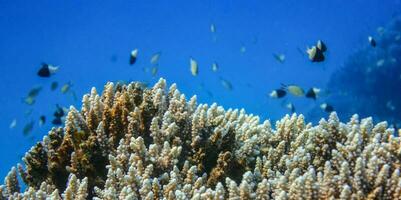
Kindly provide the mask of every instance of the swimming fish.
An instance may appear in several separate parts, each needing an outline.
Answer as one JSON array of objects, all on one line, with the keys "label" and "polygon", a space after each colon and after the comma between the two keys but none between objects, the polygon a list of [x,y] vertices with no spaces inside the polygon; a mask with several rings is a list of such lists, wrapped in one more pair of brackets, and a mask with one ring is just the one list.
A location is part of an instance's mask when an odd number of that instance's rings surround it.
[{"label": "swimming fish", "polygon": [[23,131],[23,133],[25,136],[29,134],[32,130],[34,125],[34,121],[32,121],[28,123],[24,126]]},{"label": "swimming fish", "polygon": [[36,101],[34,97],[28,96],[29,97],[25,97],[23,100],[23,102],[27,104],[28,105],[33,105]]},{"label": "swimming fish", "polygon": [[369,42],[372,47],[376,47],[377,44],[376,43],[375,39],[371,36],[369,36],[368,39]]},{"label": "swimming fish", "polygon": [[212,70],[213,72],[217,72],[219,67],[218,66],[217,62],[214,62],[212,65]]},{"label": "swimming fish", "polygon": [[294,104],[290,103],[289,102],[286,106],[286,108],[288,108],[291,112],[292,113],[296,112],[295,111],[295,108]]},{"label": "swimming fish", "polygon": [[309,89],[305,95],[305,97],[310,98],[316,100],[317,97],[321,90],[318,88],[313,87]]},{"label": "swimming fish", "polygon": [[278,62],[283,63],[284,63],[285,59],[286,58],[284,54],[273,54],[273,56]]},{"label": "swimming fish", "polygon": [[58,84],[58,82],[57,81],[53,81],[51,84],[51,87],[50,87],[53,92],[56,88],[57,90]]},{"label": "swimming fish", "polygon": [[274,90],[268,95],[272,98],[281,98],[285,96],[287,92],[285,90],[281,89],[276,89]]},{"label": "swimming fish", "polygon": [[385,28],[380,26],[380,27],[377,28],[377,31],[379,35],[383,35],[385,31]]},{"label": "swimming fish", "polygon": [[246,47],[245,46],[241,46],[240,51],[241,53],[245,53],[246,51]]},{"label": "swimming fish", "polygon": [[129,63],[131,65],[135,64],[136,60],[137,60],[138,50],[139,49],[133,49],[135,50],[131,51]]},{"label": "swimming fish", "polygon": [[306,51],[310,60],[313,62],[321,62],[325,60],[325,57],[323,53],[320,49],[315,46],[311,47],[313,48],[307,48],[307,51]]},{"label": "swimming fish", "polygon": [[34,87],[28,92],[28,96],[35,98],[40,92],[42,89],[42,87],[40,86],[36,86]]},{"label": "swimming fish", "polygon": [[49,77],[53,74],[57,72],[59,68],[58,66],[54,66],[46,63],[42,63],[41,68],[38,70],[37,75],[41,77]]},{"label": "swimming fish", "polygon": [[52,120],[52,124],[55,125],[62,125],[62,119],[60,118],[55,118]]},{"label": "swimming fish", "polygon": [[334,110],[333,106],[330,105],[326,103],[324,103],[320,105],[320,108],[324,111],[330,113],[334,111]]},{"label": "swimming fish", "polygon": [[386,105],[387,109],[392,110],[390,111],[394,111],[396,108],[391,100],[390,100],[388,101],[387,101]]},{"label": "swimming fish", "polygon": [[191,73],[193,76],[197,76],[198,74],[198,65],[196,61],[192,58],[190,58],[190,69]]},{"label": "swimming fish", "polygon": [[42,126],[44,125],[46,121],[46,117],[43,115],[41,115],[39,119],[39,125]]},{"label": "swimming fish", "polygon": [[25,103],[28,105],[33,105],[35,103],[36,99],[36,98],[42,89],[42,87],[40,86],[36,86],[32,88],[28,93],[27,97],[24,98],[23,101]]},{"label": "swimming fish", "polygon": [[11,129],[15,128],[17,125],[17,119],[13,119],[10,124],[9,127]]},{"label": "swimming fish", "polygon": [[153,66],[154,65],[158,64],[161,54],[161,52],[158,52],[153,55],[152,56],[150,62]]},{"label": "swimming fish", "polygon": [[317,48],[323,52],[327,51],[327,47],[323,41],[322,40],[318,40],[316,46]]},{"label": "swimming fish", "polygon": [[60,118],[64,116],[65,114],[64,109],[57,104],[56,105],[56,109],[53,115],[56,117],[59,117]]},{"label": "swimming fish", "polygon": [[233,88],[232,84],[227,80],[224,79],[220,77],[220,81],[223,87],[226,89],[231,91]]},{"label": "swimming fish", "polygon": [[155,65],[153,68],[152,66],[151,72],[152,76],[156,76],[156,75],[158,71],[158,69]]},{"label": "swimming fish", "polygon": [[68,92],[72,86],[71,82],[69,82],[65,84],[61,87],[61,91],[63,95],[64,94]]},{"label": "swimming fish", "polygon": [[295,96],[302,97],[300,96],[304,96],[305,92],[304,91],[300,86],[294,85],[283,85],[283,89],[284,88],[290,93]]},{"label": "swimming fish", "polygon": [[385,61],[384,59],[381,59],[376,62],[377,67],[382,67],[384,65]]},{"label": "swimming fish", "polygon": [[57,103],[56,105],[56,109],[54,113],[53,114],[55,118],[52,120],[52,124],[55,125],[61,125],[62,123],[62,118],[65,114],[64,108],[60,107]]},{"label": "swimming fish", "polygon": [[321,62],[325,60],[324,52],[328,51],[327,50],[327,47],[325,43],[321,40],[318,40],[316,46],[312,46],[311,48],[307,48],[307,51],[306,51],[310,60],[313,62]]},{"label": "swimming fish", "polygon": [[216,27],[213,23],[210,25],[210,29],[211,33],[215,33],[216,31]]}]

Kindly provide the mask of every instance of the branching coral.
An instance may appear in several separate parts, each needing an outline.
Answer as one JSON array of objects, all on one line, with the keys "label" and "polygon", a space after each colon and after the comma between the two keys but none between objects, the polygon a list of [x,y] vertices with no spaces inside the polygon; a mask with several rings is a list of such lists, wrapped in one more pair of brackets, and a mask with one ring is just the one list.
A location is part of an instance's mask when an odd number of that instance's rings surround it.
[{"label": "branching coral", "polygon": [[196,95],[187,101],[174,84],[167,90],[165,81],[161,79],[153,88],[147,89],[136,83],[125,85],[107,84],[101,97],[94,88],[90,94],[84,96],[81,112],[71,106],[64,129],[52,129],[42,142],[36,144],[24,157],[25,167],[17,166],[21,177],[28,187],[24,192],[20,192],[16,168],[13,168],[5,179],[5,185],[0,187],[0,199],[142,199],[321,199],[401,199],[401,180],[400,175],[401,147],[400,138],[393,136],[393,129],[387,128],[385,121],[374,126],[370,117],[360,120],[356,114],[347,124],[340,123],[335,113],[331,114],[328,120],[322,119],[317,126],[306,124],[302,115],[286,116],[276,123],[274,130],[268,120],[260,124],[258,116],[246,114],[244,110],[225,110],[216,104],[209,105],[196,103]]}]

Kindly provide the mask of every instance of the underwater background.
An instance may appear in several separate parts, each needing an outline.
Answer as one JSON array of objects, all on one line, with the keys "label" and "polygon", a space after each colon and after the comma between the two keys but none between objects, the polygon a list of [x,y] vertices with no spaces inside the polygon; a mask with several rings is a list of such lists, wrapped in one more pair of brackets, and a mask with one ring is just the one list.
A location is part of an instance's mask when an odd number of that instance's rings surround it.
[{"label": "underwater background", "polygon": [[[380,84],[390,76],[400,77],[401,47],[399,41],[387,41],[389,46],[381,46],[385,33],[376,31],[379,27],[400,34],[401,27],[390,23],[397,20],[401,9],[400,1],[387,0],[321,1],[317,0],[249,1],[165,1],[159,0],[147,1],[11,1],[0,0],[0,89],[3,93],[0,97],[0,177],[4,177],[8,171],[35,142],[39,141],[54,126],[51,122],[57,105],[68,108],[71,104],[79,109],[82,95],[90,91],[91,86],[101,90],[107,81],[140,81],[153,85],[161,76],[170,83],[177,83],[183,93],[189,96],[196,94],[199,102],[208,103],[217,102],[226,108],[242,108],[264,119],[276,120],[291,112],[285,105],[290,102],[296,107],[296,113],[303,113],[308,121],[316,121],[329,115],[318,107],[323,103],[331,103],[342,120],[348,120],[354,112],[360,113],[362,117],[373,116],[375,121],[382,120],[395,121],[397,106],[401,97],[399,82],[389,81],[383,88]],[[367,60],[376,56],[388,58],[387,54],[371,52],[368,36],[377,38],[379,48],[389,48],[394,55],[395,61],[389,58],[382,65],[391,67],[381,69],[383,78],[372,80],[367,89],[362,77],[367,76],[364,62],[377,64],[377,60]],[[295,84],[303,88],[317,87],[328,92],[316,101],[289,95],[282,99],[273,99],[268,95],[272,90],[280,88],[282,84]],[[317,40],[323,40],[328,47],[325,62],[312,63],[305,52],[307,47],[315,44]],[[349,94],[355,99],[339,93],[340,88],[364,88],[369,91],[361,91],[373,98],[386,90],[386,100],[379,102]],[[39,77],[37,73],[43,62],[59,66],[58,72],[48,78]],[[27,105],[24,99],[32,88],[42,88],[31,105]],[[191,75],[189,59],[196,59],[200,72],[195,76]],[[129,65],[130,51],[138,49],[137,63]],[[340,70],[345,67],[358,69],[343,77]],[[157,64],[151,64],[150,60],[157,52],[161,56]],[[34,124],[32,130],[22,133],[28,123]],[[70,87],[64,94],[59,90],[67,83]],[[40,126],[39,119],[42,115],[46,117],[46,122]],[[281,62],[272,55],[282,55],[286,58]],[[215,73],[211,67],[215,61],[219,66]],[[50,85],[56,81],[58,86],[53,92]],[[9,126],[14,120],[15,126]],[[210,30],[213,25],[216,31]]]}]

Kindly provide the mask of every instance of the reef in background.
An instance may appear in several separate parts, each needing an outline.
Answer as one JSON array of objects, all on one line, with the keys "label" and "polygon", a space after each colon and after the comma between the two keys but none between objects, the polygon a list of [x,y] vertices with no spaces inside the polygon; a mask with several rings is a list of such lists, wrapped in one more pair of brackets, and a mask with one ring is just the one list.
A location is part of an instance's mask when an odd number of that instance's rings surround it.
[{"label": "reef in background", "polygon": [[[93,88],[90,94],[84,96],[81,112],[71,107],[67,117],[64,129],[54,128],[22,158],[25,164],[11,170],[0,188],[0,199],[79,199],[191,199],[352,199],[401,199],[400,163],[401,159],[401,142],[399,137],[393,137],[393,128],[388,128],[385,122],[374,125],[371,118],[359,119],[355,114],[347,124],[339,122],[336,114],[332,113],[327,121],[322,119],[317,126],[306,124],[302,115],[286,116],[277,122],[274,130],[269,121],[260,122],[258,116],[246,114],[244,110],[226,110],[216,104],[197,104],[195,95],[188,102],[184,95],[180,93],[174,83],[167,91],[165,80],[161,79],[153,88],[144,88],[138,83],[123,85],[107,83],[101,96]],[[19,175],[28,188],[21,193],[18,181]]]},{"label": "reef in background", "polygon": [[[330,79],[327,88],[330,92],[330,96],[326,101],[330,102],[339,114],[340,119],[347,118],[353,114],[357,113],[362,116],[372,116],[376,119],[386,121],[399,128],[401,128],[401,54],[401,16],[393,18],[387,26],[378,28],[378,33],[372,37],[378,42],[376,47],[368,45],[351,55],[340,69],[335,72]],[[308,119],[316,119],[321,109],[317,107],[308,115]],[[368,37],[366,37],[366,44],[368,44]]]}]

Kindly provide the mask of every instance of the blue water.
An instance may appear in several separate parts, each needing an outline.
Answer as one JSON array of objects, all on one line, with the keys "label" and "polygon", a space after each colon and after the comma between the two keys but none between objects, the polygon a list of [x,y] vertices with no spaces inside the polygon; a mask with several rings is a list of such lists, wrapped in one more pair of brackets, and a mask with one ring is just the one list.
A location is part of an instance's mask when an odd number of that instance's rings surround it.
[{"label": "blue water", "polygon": [[[175,82],[187,97],[197,94],[198,102],[208,103],[217,102],[227,108],[245,108],[247,112],[260,115],[262,120],[267,119],[276,120],[290,112],[282,106],[282,101],[268,98],[267,94],[282,84],[296,84],[306,88],[315,86],[323,89],[334,71],[341,67],[349,55],[367,45],[367,36],[376,34],[377,26],[383,26],[401,11],[400,1],[390,0],[335,0],[331,1],[313,0],[296,1],[292,0],[270,1],[257,0],[243,1],[219,1],[215,0],[199,1],[164,1],[160,0],[146,1],[73,1],[63,1],[45,0],[40,1],[0,0],[0,153],[0,177],[4,177],[7,172],[35,142],[39,141],[52,126],[49,122],[57,104],[67,107],[73,105],[80,108],[80,96],[90,91],[92,85],[101,90],[106,81],[129,80],[147,81],[152,84],[163,76],[169,84]],[[306,46],[313,46],[318,39],[324,40],[329,48],[326,61],[322,63],[311,63],[306,56],[299,53],[297,48],[305,50]],[[42,61],[61,66],[59,72],[51,78],[41,78],[36,75]],[[306,113],[318,103],[305,98],[287,97],[296,105],[297,113]],[[50,91],[51,81],[58,81],[60,86],[70,81],[73,85],[72,89],[78,96],[79,100],[75,101],[71,94],[61,94],[59,87],[55,92]],[[157,52],[162,52],[158,72],[155,77],[143,71],[143,67],[150,67],[150,57]],[[41,85],[43,89],[32,106],[24,104],[21,100],[34,85]],[[196,59],[199,65],[199,75],[195,77],[191,75],[189,68],[189,57]],[[129,54],[135,47],[139,49],[138,62],[132,66],[128,65]],[[34,130],[27,136],[22,135],[23,126],[31,120],[35,120]],[[286,60],[282,65],[273,58],[272,53],[282,53],[286,55]],[[233,90],[229,91],[221,85],[220,77],[231,82]],[[39,128],[38,121],[40,115],[46,115],[48,123]],[[212,72],[211,65],[215,61],[220,65],[217,73]],[[9,125],[14,118],[18,119],[16,128],[10,130]],[[216,27],[216,33],[212,34],[209,27],[213,23]],[[32,113],[27,117],[24,112],[33,108]],[[247,50],[243,53],[239,52],[243,45]],[[319,117],[324,117],[328,115],[322,111]]]}]

